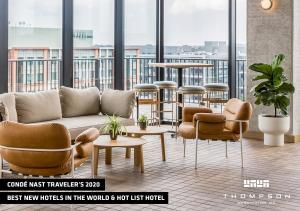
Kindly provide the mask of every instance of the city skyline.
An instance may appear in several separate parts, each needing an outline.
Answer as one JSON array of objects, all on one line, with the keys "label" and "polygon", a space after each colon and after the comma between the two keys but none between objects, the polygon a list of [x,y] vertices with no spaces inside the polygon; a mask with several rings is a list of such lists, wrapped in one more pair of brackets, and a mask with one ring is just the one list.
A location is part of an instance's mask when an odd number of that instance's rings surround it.
[{"label": "city skyline", "polygon": [[[204,0],[184,0],[184,8],[181,0],[165,0],[165,44],[170,46],[187,45],[202,45],[206,40],[217,41],[228,41],[228,23],[227,19],[228,15],[228,6],[226,1],[222,0],[202,1]],[[74,29],[90,30],[94,30],[94,44],[103,45],[109,44],[113,45],[114,17],[113,11],[114,7],[112,0],[103,0],[99,1],[91,0],[74,0]],[[28,26],[35,27],[61,28],[62,22],[62,0],[43,1],[43,5],[36,3],[40,0],[11,0],[9,3],[9,20],[11,26],[15,26],[25,22]],[[155,17],[156,13],[154,0],[125,0],[125,45],[145,45],[150,44],[155,45],[155,28],[156,21]],[[245,26],[246,22],[245,15],[246,7],[245,0],[237,0],[238,6],[237,15],[240,26],[237,27],[237,42],[241,44],[245,44],[246,32]]]}]

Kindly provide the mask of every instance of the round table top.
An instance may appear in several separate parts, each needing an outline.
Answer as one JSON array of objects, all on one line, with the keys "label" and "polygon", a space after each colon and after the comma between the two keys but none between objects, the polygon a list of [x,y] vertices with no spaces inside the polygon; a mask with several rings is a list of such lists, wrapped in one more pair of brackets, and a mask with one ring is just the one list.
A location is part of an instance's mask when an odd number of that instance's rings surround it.
[{"label": "round table top", "polygon": [[214,65],[213,64],[197,63],[149,63],[149,66],[153,67],[157,67],[172,68],[182,68],[199,67],[214,67]]},{"label": "round table top", "polygon": [[126,126],[125,129],[126,127],[126,132],[130,134],[148,135],[159,135],[167,132],[168,131],[167,129],[163,127],[153,126],[147,126],[146,130],[141,130],[139,126]]},{"label": "round table top", "polygon": [[146,143],[146,142],[144,139],[140,138],[135,138],[124,136],[118,136],[116,141],[111,141],[111,140],[109,135],[100,135],[92,144],[101,147],[131,147],[140,146]]}]

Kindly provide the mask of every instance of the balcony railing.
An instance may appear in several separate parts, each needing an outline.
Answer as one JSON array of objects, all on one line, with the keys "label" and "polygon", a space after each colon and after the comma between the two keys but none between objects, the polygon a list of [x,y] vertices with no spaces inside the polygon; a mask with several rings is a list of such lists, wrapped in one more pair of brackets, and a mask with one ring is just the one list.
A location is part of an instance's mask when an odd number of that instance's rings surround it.
[{"label": "balcony railing", "polygon": [[[62,63],[61,59],[51,59],[47,60],[39,59],[34,60],[9,60],[9,90],[12,92],[33,92],[52,89],[56,89],[60,86]],[[100,58],[98,59],[74,59],[74,87],[79,88],[84,88],[92,86],[97,86],[101,91],[109,88],[113,88],[113,83],[114,77],[113,72],[113,58]],[[207,83],[228,83],[228,60],[210,59],[186,58],[185,59],[167,58],[164,62],[189,62],[213,64],[213,67],[207,68],[191,68],[184,70],[183,81],[184,85],[203,85]],[[125,58],[125,89],[131,89],[136,83],[153,83],[157,77],[157,69],[149,67],[149,63],[155,62],[155,58]],[[237,60],[237,89],[238,97],[243,99],[245,95],[246,60]],[[165,69],[165,80],[177,81],[177,72],[173,69]]]}]

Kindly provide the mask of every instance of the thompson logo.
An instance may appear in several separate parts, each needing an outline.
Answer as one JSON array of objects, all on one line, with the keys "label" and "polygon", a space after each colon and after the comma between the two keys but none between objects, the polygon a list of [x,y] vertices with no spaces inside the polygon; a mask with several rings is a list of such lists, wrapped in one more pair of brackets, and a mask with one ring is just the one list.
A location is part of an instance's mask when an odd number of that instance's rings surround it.
[{"label": "thompson logo", "polygon": [[270,181],[268,180],[244,180],[244,188],[269,188],[270,186]]},{"label": "thompson logo", "polygon": [[[270,180],[265,180],[257,179],[259,180],[251,179],[249,180],[243,180],[243,187],[247,189],[243,192],[239,192],[225,193],[224,196],[225,199],[236,199],[238,204],[253,205],[263,205],[267,204],[269,205],[273,205],[279,200],[288,200],[292,198],[292,196],[288,193],[284,191],[282,192],[270,192]],[[259,188],[260,189],[259,193],[258,191],[253,192],[255,188]]]}]

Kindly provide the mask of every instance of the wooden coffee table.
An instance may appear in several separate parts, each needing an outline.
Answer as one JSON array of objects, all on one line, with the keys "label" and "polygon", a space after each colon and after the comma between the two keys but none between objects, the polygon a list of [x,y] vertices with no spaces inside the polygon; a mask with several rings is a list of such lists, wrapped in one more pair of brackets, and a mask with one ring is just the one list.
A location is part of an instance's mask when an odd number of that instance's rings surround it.
[{"label": "wooden coffee table", "polygon": [[[124,128],[126,128],[126,132],[128,136],[133,137],[139,137],[139,138],[145,135],[159,135],[161,140],[162,156],[162,160],[165,161],[166,161],[165,147],[164,136],[164,132],[165,134],[168,130],[166,128],[155,126],[147,126],[147,129],[145,130],[141,130],[139,126],[128,126]],[[130,148],[127,148],[126,151],[126,158],[130,158],[130,152],[131,152]]]},{"label": "wooden coffee table", "polygon": [[143,148],[141,147],[147,142],[143,139],[139,138],[135,138],[123,136],[118,136],[117,141],[111,141],[110,136],[106,135],[102,135],[104,136],[100,136],[93,142],[92,163],[93,161],[92,168],[92,176],[97,176],[98,170],[99,149],[105,149],[105,163],[110,166],[112,158],[112,148],[118,148],[116,147],[129,149],[134,148],[134,165],[141,168],[141,173],[144,173],[144,171]]}]

